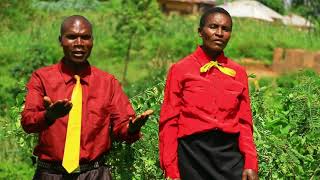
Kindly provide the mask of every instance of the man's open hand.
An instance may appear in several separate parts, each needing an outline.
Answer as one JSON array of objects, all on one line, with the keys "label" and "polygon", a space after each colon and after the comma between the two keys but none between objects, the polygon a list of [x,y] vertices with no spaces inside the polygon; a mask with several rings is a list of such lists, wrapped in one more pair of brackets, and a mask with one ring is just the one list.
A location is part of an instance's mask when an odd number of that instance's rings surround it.
[{"label": "man's open hand", "polygon": [[153,114],[154,111],[152,110],[148,110],[144,112],[136,117],[135,119],[131,120],[130,119],[129,126],[129,130],[128,128],[129,133],[134,133],[140,131],[141,127],[145,124],[150,115]]},{"label": "man's open hand", "polygon": [[55,120],[68,114],[72,107],[72,103],[68,99],[58,100],[56,102],[52,102],[50,98],[47,96],[46,95],[43,99],[45,108],[46,108],[46,116],[45,114],[47,121],[48,119],[49,124],[52,124]]}]

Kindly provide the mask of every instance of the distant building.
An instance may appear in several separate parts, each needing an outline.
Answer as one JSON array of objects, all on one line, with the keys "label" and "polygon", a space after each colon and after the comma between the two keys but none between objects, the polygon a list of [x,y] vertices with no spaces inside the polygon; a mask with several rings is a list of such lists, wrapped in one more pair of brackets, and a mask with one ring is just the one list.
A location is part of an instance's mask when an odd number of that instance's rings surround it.
[{"label": "distant building", "polygon": [[[235,1],[223,4],[218,6],[223,8],[227,10],[230,14],[232,17],[251,18],[267,21],[272,22],[281,22],[285,25],[293,26],[301,28],[311,28],[314,26],[311,22],[304,18],[298,15],[294,14],[292,14],[285,16],[282,15],[265,5],[257,1],[253,0],[238,0],[240,1]],[[287,4],[288,3],[292,2],[290,0],[286,0]]]},{"label": "distant building", "polygon": [[192,14],[202,12],[211,7],[215,6],[216,4],[216,0],[158,0],[158,2],[163,12],[168,13],[172,12],[173,11],[178,12],[182,14]]},{"label": "distant building", "polygon": [[290,14],[285,16],[284,16],[282,20],[283,24],[297,27],[304,28],[311,28],[315,26],[309,21],[303,17],[296,14]]},{"label": "distant building", "polygon": [[227,3],[218,6],[225,9],[229,12],[232,17],[251,18],[267,21],[272,22],[276,21],[280,21],[284,17],[283,16],[267,6],[257,1],[253,0],[243,0],[239,1],[235,1]]}]

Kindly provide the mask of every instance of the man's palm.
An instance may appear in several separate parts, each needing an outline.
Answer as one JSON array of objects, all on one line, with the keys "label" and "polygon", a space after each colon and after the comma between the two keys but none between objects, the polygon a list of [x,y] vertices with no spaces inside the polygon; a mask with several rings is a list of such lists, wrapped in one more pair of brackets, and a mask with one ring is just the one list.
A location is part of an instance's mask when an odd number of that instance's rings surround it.
[{"label": "man's palm", "polygon": [[46,95],[43,99],[44,101],[44,105],[47,111],[46,114],[46,116],[49,120],[54,121],[54,120],[64,116],[68,114],[72,107],[72,103],[68,99],[58,100],[57,101],[53,103],[49,97],[47,96]]},{"label": "man's palm", "polygon": [[134,119],[129,122],[129,132],[132,133],[139,131],[143,125],[144,125],[151,114],[153,114],[153,110],[148,110],[144,112],[140,115],[139,115]]}]

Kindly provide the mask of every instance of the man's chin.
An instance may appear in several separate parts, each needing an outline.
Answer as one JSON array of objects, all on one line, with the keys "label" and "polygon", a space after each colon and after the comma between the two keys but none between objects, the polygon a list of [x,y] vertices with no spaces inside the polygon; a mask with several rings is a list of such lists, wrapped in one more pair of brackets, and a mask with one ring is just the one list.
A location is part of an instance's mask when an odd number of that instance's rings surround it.
[{"label": "man's chin", "polygon": [[87,59],[86,61],[86,58],[70,58],[70,61],[73,63],[77,64],[81,64],[86,63]]},{"label": "man's chin", "polygon": [[215,46],[211,48],[210,49],[214,52],[222,52],[223,50],[223,48],[219,46]]}]

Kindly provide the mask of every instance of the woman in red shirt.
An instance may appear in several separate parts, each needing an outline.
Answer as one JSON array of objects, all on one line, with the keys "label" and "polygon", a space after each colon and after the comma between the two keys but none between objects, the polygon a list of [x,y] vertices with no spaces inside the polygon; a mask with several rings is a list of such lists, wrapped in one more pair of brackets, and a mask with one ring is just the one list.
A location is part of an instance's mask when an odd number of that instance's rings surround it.
[{"label": "woman in red shirt", "polygon": [[203,14],[200,20],[198,31],[203,43],[191,54],[174,64],[170,69],[167,76],[164,99],[161,109],[159,127],[159,135],[160,163],[166,177],[170,179],[196,180],[247,179],[253,180],[257,179],[258,166],[256,149],[253,140],[253,127],[248,88],[248,78],[244,68],[225,56],[223,50],[226,46],[231,36],[232,28],[232,19],[229,13],[222,8],[214,7]]}]

